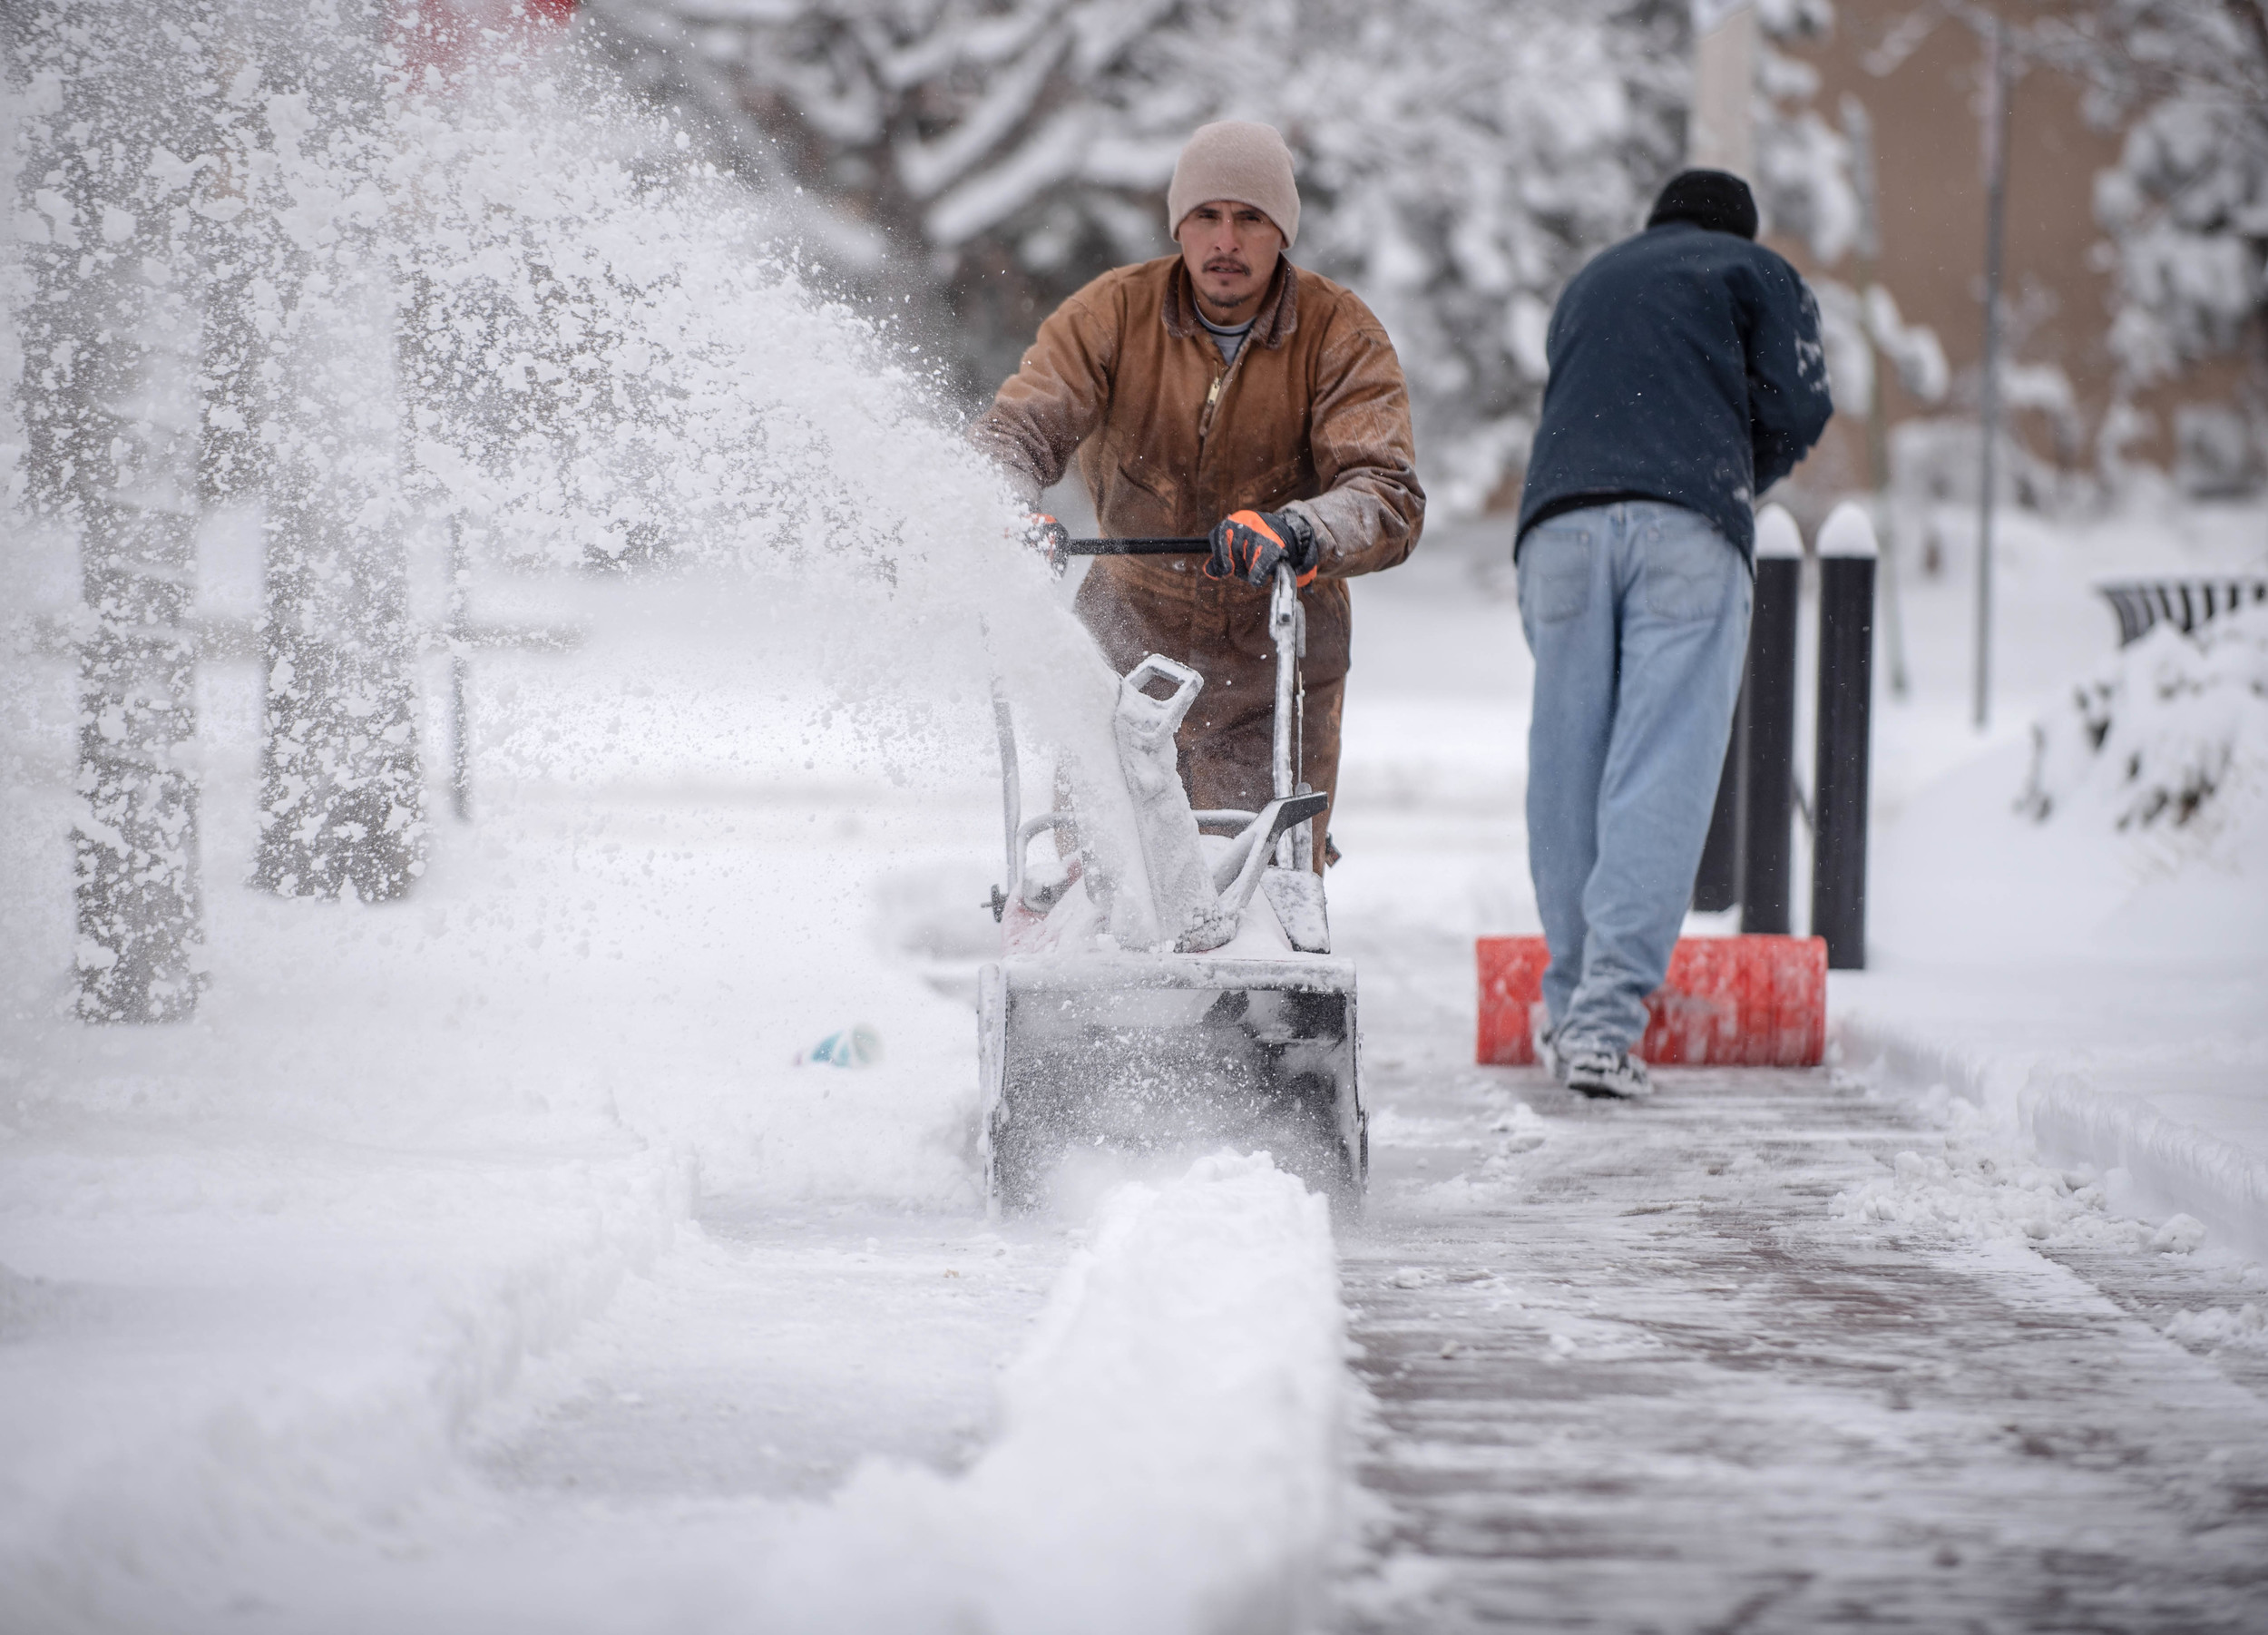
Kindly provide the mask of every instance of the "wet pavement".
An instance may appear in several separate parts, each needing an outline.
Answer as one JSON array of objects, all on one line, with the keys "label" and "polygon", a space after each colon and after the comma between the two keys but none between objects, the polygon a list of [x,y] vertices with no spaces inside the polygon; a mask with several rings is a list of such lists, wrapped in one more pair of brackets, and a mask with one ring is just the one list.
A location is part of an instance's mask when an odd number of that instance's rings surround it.
[{"label": "wet pavement", "polygon": [[1364,1547],[1340,1590],[1341,1627],[1351,1631],[1518,1628],[1593,1630],[2255,1630],[2268,1628],[2268,1384],[2254,1356],[2195,1354],[2162,1334],[2168,1310],[2261,1298],[2236,1265],[2199,1256],[2038,1251],[2019,1240],[1967,1243],[1835,1218],[1833,1199],[1942,1138],[1835,1072],[1665,1072],[1650,1104],[1597,1104],[1567,1095],[1537,1072],[1462,1066],[1452,1011],[1385,993],[1365,1047],[1374,1129],[1371,1209],[1341,1245],[1359,1376],[1373,1398],[1358,1475],[1368,1501]]}]

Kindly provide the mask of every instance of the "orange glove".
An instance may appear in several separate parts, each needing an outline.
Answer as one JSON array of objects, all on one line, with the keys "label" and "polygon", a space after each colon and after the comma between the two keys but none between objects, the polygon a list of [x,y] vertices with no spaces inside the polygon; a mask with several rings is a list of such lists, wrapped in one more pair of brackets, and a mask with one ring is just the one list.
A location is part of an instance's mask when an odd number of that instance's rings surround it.
[{"label": "orange glove", "polygon": [[1315,579],[1320,553],[1312,534],[1296,514],[1240,510],[1216,524],[1209,536],[1212,553],[1204,570],[1206,576],[1219,581],[1240,575],[1255,585],[1264,587],[1270,583],[1278,564],[1288,562],[1294,567],[1297,583],[1304,588]]}]

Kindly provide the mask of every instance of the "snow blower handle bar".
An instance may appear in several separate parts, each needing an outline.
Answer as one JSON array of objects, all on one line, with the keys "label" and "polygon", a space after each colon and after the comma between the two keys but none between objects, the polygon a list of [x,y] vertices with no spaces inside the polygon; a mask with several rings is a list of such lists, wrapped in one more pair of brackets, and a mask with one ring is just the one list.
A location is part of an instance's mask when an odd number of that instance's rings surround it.
[{"label": "snow blower handle bar", "polygon": [[1185,554],[1210,553],[1210,542],[1208,536],[1188,537],[1105,538],[1066,538],[1059,548],[1061,554],[1070,556],[1141,555]]}]

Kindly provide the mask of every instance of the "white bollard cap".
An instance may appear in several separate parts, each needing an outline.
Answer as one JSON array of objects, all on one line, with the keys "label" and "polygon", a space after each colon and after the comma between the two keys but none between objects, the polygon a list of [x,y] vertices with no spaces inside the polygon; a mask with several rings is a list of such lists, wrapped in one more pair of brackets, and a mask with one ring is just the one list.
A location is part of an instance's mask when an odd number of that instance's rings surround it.
[{"label": "white bollard cap", "polygon": [[1832,510],[1816,536],[1815,545],[1820,556],[1876,558],[1879,553],[1876,534],[1867,506],[1856,500],[1844,500]]},{"label": "white bollard cap", "polygon": [[1802,540],[1799,527],[1792,514],[1783,506],[1774,504],[1764,506],[1756,514],[1755,553],[1758,559],[1800,559],[1803,554]]}]

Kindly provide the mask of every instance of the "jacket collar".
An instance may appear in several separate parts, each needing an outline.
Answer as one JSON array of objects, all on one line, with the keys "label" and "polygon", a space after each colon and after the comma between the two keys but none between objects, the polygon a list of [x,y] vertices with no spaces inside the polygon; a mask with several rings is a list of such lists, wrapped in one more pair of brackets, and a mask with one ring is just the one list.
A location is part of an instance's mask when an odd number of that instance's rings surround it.
[{"label": "jacket collar", "polygon": [[[1286,257],[1280,257],[1268,297],[1265,297],[1251,332],[1251,338],[1270,348],[1280,348],[1297,328],[1297,272]],[[1177,257],[1173,261],[1160,312],[1165,328],[1175,338],[1187,338],[1198,333],[1198,328],[1193,288],[1185,264]]]}]

